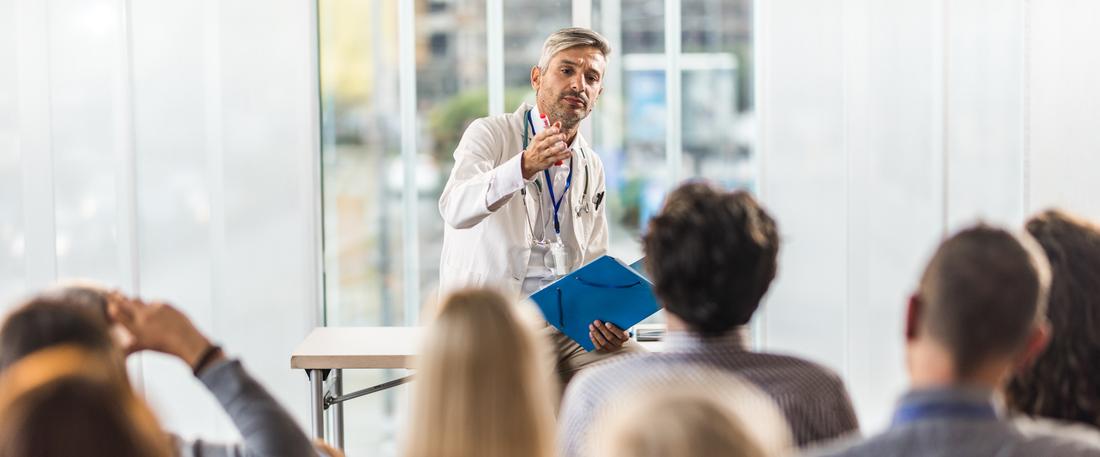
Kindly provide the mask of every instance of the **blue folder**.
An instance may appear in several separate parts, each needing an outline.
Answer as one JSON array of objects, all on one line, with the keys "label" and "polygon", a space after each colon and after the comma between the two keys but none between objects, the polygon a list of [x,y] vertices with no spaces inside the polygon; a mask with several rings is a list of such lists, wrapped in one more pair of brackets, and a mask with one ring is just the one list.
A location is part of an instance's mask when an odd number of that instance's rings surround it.
[{"label": "blue folder", "polygon": [[588,351],[592,351],[594,346],[589,337],[589,325],[596,320],[612,323],[622,329],[631,327],[659,310],[659,305],[652,291],[652,284],[641,271],[634,268],[643,264],[644,258],[629,266],[615,258],[605,255],[548,285],[530,296],[540,309],[547,322],[557,328]]}]

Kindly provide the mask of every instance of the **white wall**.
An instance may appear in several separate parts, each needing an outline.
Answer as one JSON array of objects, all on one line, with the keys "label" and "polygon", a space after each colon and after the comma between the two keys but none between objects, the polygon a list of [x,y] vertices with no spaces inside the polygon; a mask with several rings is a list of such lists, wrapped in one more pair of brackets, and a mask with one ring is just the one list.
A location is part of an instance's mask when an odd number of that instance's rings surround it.
[{"label": "white wall", "polygon": [[761,179],[763,200],[777,216],[784,242],[779,276],[761,318],[761,340],[766,348],[806,355],[844,374],[865,428],[872,431],[886,425],[895,399],[905,388],[901,327],[904,304],[936,242],[946,233],[980,219],[1018,227],[1027,215],[1053,204],[1100,219],[1096,173],[1100,168],[1100,84],[1100,55],[1093,49],[1100,40],[1100,5],[1091,1],[972,0],[773,0],[757,2],[757,81],[762,125],[760,149],[765,162]]},{"label": "white wall", "polygon": [[1031,36],[1027,50],[1030,78],[1027,84],[1027,140],[1026,147],[1030,181],[1026,203],[1032,211],[1051,205],[1062,205],[1095,219],[1100,219],[1100,200],[1096,196],[1100,187],[1097,177],[1100,170],[1100,92],[1100,53],[1096,52],[1100,39],[1100,3],[1086,0],[1067,0],[1045,1],[1032,0],[1029,4]]},{"label": "white wall", "polygon": [[[305,422],[309,405],[304,374],[289,369],[289,352],[316,323],[320,311],[319,286],[317,103],[314,5],[298,0],[255,1],[0,0],[0,173],[0,295],[8,307],[18,297],[60,278],[87,277],[176,303],[231,354],[235,354]],[[231,437],[235,432],[216,404],[179,361],[148,355],[135,367],[152,403],[168,427],[185,435]]]}]

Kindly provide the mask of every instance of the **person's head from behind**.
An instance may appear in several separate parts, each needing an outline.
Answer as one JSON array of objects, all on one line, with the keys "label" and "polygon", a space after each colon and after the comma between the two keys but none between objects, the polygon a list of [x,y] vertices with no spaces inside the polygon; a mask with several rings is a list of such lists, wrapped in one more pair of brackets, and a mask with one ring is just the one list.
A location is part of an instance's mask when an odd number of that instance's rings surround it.
[{"label": "person's head from behind", "polygon": [[1007,403],[1015,410],[1031,415],[1085,423],[1094,426],[1100,426],[1100,355],[1100,227],[1060,211],[1053,210],[1040,213],[1026,223],[1026,229],[1042,247],[1051,265],[1052,276],[1047,315],[1053,331],[1047,350],[1035,360],[1034,364],[1015,373],[1006,390]]},{"label": "person's head from behind", "polygon": [[100,284],[88,280],[76,279],[59,281],[56,285],[42,292],[39,296],[48,297],[58,300],[62,300],[74,306],[90,309],[105,320],[110,320],[108,308],[111,300],[120,296],[117,292],[112,291]]},{"label": "person's head from behind", "polygon": [[984,225],[977,225],[957,233],[940,244],[924,271],[917,291],[910,299],[906,329],[910,370],[915,383],[938,384],[973,384],[996,388],[1012,367],[1025,364],[1043,349],[1047,339],[1047,330],[1043,315],[1050,279],[1049,266],[1043,253],[1026,234],[1016,235],[1005,230]]},{"label": "person's head from behind", "polygon": [[33,353],[11,366],[0,379],[0,457],[167,457],[170,453],[170,443],[145,404],[127,386],[123,385],[101,359],[103,355],[69,346],[56,346]]},{"label": "person's head from behind", "polygon": [[406,457],[463,456],[495,457],[514,456],[541,457],[553,454],[553,408],[556,392],[549,350],[536,332],[536,319],[521,314],[512,303],[496,292],[472,289],[455,292],[444,299],[433,322],[427,328],[416,367],[410,437],[405,453]]},{"label": "person's head from behind", "polygon": [[110,333],[108,320],[101,310],[94,306],[82,306],[71,300],[71,296],[67,294],[49,292],[32,298],[11,312],[0,326],[0,370],[4,370],[21,359],[39,350],[58,345],[67,344],[93,351],[117,355],[110,362],[122,369],[122,354]]},{"label": "person's head from behind", "polygon": [[553,33],[545,41],[539,63],[531,69],[531,86],[536,92],[537,103],[541,113],[546,115],[551,122],[561,122],[563,130],[573,130],[590,113],[603,90],[603,78],[611,48],[606,39],[594,31],[584,28],[566,28]]},{"label": "person's head from behind", "polygon": [[[121,301],[133,299],[92,281],[76,279],[63,281],[37,294],[18,307],[24,311],[14,313],[8,318],[14,321],[22,321],[17,325],[13,325],[11,331],[19,333],[11,335],[28,343],[43,345],[59,342],[82,343],[85,337],[76,334],[83,331],[73,327],[73,312],[57,312],[59,308],[64,306],[78,308],[97,322],[104,323],[113,343],[123,352],[129,351],[134,338],[124,326],[114,321],[110,316],[110,309]],[[0,356],[0,368],[9,362]],[[27,354],[26,350],[13,352]],[[33,350],[34,347],[18,346]],[[51,306],[47,310],[43,305]],[[9,354],[14,351],[2,351]]]},{"label": "person's head from behind", "polygon": [[787,455],[792,451],[792,438],[783,416],[767,396],[749,384],[732,377],[727,373],[700,371],[690,381],[673,383],[662,382],[639,385],[613,398],[603,410],[595,433],[591,434],[593,454],[603,457],[769,457]]},{"label": "person's head from behind", "polygon": [[776,274],[779,240],[775,222],[748,192],[740,191],[729,192],[703,182],[690,182],[679,187],[669,194],[661,211],[650,222],[643,240],[647,269],[654,283],[654,291],[668,312],[692,330],[707,336],[720,335],[749,322]]}]

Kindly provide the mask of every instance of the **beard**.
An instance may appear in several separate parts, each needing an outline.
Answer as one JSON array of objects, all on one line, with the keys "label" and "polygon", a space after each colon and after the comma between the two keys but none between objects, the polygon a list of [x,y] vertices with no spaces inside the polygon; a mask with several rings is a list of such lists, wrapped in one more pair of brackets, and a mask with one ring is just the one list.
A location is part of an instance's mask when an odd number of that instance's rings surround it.
[{"label": "beard", "polygon": [[[560,122],[563,129],[570,130],[576,127],[581,121],[587,117],[590,112],[590,102],[582,95],[575,93],[564,93],[553,96],[546,95],[548,99],[544,105],[549,107],[546,113],[551,123],[556,122]],[[579,108],[575,108],[569,105],[564,98],[569,96],[575,97],[584,101],[584,106]]]}]

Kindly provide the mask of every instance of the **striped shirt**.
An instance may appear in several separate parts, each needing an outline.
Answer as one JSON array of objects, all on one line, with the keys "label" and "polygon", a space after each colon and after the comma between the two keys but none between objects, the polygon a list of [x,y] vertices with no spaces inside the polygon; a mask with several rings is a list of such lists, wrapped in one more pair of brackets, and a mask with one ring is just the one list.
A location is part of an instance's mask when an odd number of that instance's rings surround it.
[{"label": "striped shirt", "polygon": [[672,382],[691,379],[700,367],[725,371],[753,384],[772,399],[783,413],[799,446],[833,439],[858,431],[858,424],[850,399],[841,379],[827,368],[795,357],[747,351],[741,330],[735,330],[722,337],[706,338],[688,332],[669,332],[664,352],[620,356],[581,372],[566,390],[559,426],[559,443],[564,457],[579,457],[587,454],[587,434],[608,398],[619,391],[644,382]]},{"label": "striped shirt", "polygon": [[[913,391],[902,397],[892,425],[887,431],[869,439],[854,443],[841,443],[816,451],[813,456],[846,457],[956,457],[981,456],[1012,457],[1055,457],[1100,456],[1100,450],[1095,441],[1058,427],[1050,427],[1046,430],[1026,430],[1018,424],[1005,418],[994,404],[992,391],[956,388]],[[982,408],[988,409],[988,414],[967,414]]]}]

